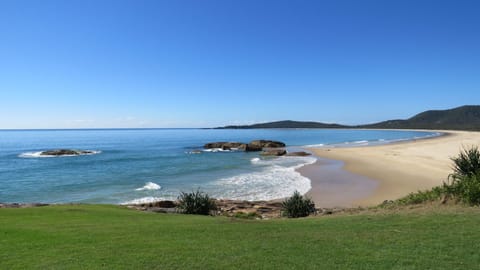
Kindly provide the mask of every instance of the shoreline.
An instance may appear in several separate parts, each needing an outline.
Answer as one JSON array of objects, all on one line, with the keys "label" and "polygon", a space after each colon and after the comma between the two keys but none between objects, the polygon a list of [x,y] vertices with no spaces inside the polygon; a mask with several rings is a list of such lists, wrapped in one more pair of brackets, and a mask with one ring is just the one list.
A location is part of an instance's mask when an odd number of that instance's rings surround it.
[{"label": "shoreline", "polygon": [[[326,199],[321,197],[326,194],[341,203],[346,207],[378,205],[386,200],[395,200],[416,191],[429,189],[442,184],[451,172],[451,157],[457,156],[462,148],[480,144],[480,132],[468,131],[438,130],[442,135],[433,137],[422,138],[379,145],[352,147],[340,147],[306,148],[320,158],[328,160],[342,164],[337,174],[326,174],[325,169],[319,166],[316,171],[308,165],[298,170],[304,176],[311,180],[312,189],[307,194],[316,202],[321,202]],[[350,173],[352,178],[350,182],[353,186],[347,186],[347,190],[337,189],[336,194],[326,193],[320,185],[326,180],[321,177],[329,176],[331,182],[344,181],[345,173]],[[359,194],[349,195],[348,189],[356,189],[358,185],[363,185],[369,180],[378,184],[372,189],[370,194]],[[334,198],[340,195],[346,198]]]}]

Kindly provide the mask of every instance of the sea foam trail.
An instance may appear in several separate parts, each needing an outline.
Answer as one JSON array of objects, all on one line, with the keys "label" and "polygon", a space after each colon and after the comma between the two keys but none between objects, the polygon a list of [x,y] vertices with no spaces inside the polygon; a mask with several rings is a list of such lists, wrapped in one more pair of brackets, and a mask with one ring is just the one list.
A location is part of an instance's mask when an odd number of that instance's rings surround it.
[{"label": "sea foam trail", "polygon": [[151,182],[147,182],[143,187],[135,189],[135,190],[139,191],[152,190],[157,190],[161,189],[161,186],[155,183]]},{"label": "sea foam trail", "polygon": [[43,151],[33,152],[27,152],[19,154],[18,157],[23,158],[44,158],[63,157],[74,157],[78,156],[91,155],[100,154],[101,152],[102,151],[92,150],[85,150],[89,152],[87,153],[83,153],[76,155],[42,155]]},{"label": "sea foam trail", "polygon": [[252,163],[264,166],[262,170],[219,179],[212,184],[220,189],[212,195],[217,198],[248,200],[268,200],[284,198],[292,195],[295,190],[303,194],[307,192],[311,189],[311,183],[309,179],[301,175],[296,169],[316,162],[316,158],[310,157],[283,157],[271,160],[255,159],[251,159]]}]

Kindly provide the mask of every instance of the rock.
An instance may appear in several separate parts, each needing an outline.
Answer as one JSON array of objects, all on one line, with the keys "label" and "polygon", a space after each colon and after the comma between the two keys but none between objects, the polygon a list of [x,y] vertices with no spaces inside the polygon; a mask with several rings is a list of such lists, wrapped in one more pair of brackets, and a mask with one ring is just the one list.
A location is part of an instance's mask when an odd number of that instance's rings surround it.
[{"label": "rock", "polygon": [[96,153],[93,151],[85,150],[81,150],[61,149],[57,149],[55,150],[51,150],[43,151],[39,154],[41,155],[48,156],[64,156],[69,155],[67,156],[77,155],[81,155],[92,154]]},{"label": "rock", "polygon": [[240,148],[246,144],[239,142],[214,142],[212,143],[208,143],[204,145],[204,149],[220,148],[224,150],[229,150],[233,148]]},{"label": "rock", "polygon": [[306,156],[310,156],[311,154],[307,152],[302,151],[300,152],[291,152],[286,154],[286,156],[299,156],[301,157]]},{"label": "rock", "polygon": [[166,200],[164,201],[160,201],[156,203],[156,206],[162,208],[175,208],[176,206],[175,202],[174,201]]},{"label": "rock", "polygon": [[286,154],[287,153],[285,149],[266,149],[260,153],[260,155],[265,156],[282,156]]},{"label": "rock", "polygon": [[237,149],[241,151],[262,151],[264,147],[265,148],[274,148],[285,147],[285,144],[282,142],[267,140],[255,140],[247,144],[239,142],[214,142],[205,144],[204,147],[206,149],[214,149],[216,148],[224,150],[228,150]]},{"label": "rock", "polygon": [[176,207],[176,203],[174,201],[166,200],[164,201],[159,201],[147,203],[141,204],[138,206],[142,207],[153,208],[151,207],[158,208],[174,208]]},{"label": "rock", "polygon": [[278,148],[287,146],[285,144],[285,143],[277,141],[265,140],[254,140],[249,143],[248,146],[251,149],[261,149],[256,151],[258,151],[262,150],[264,148]]},{"label": "rock", "polygon": [[268,213],[273,212],[271,211],[275,210],[269,207],[266,207],[262,206],[260,207],[256,207],[256,212],[261,214]]}]

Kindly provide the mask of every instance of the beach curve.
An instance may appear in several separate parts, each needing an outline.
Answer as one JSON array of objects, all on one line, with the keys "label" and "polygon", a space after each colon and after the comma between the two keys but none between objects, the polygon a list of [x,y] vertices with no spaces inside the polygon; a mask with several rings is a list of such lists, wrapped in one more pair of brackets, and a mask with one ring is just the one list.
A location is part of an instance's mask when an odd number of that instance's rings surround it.
[{"label": "beach curve", "polygon": [[[480,144],[480,132],[466,131],[438,130],[444,135],[433,137],[373,146],[330,148],[307,148],[320,158],[342,162],[344,171],[353,174],[352,183],[359,185],[367,183],[365,179],[372,180],[377,183],[369,193],[365,192],[356,197],[348,196],[344,199],[337,199],[336,203],[340,206],[373,206],[381,203],[386,200],[394,200],[416,191],[429,189],[442,184],[451,172],[451,157],[457,156],[462,148]],[[325,202],[321,192],[320,182],[313,172],[299,171],[303,173],[307,173],[312,181],[312,189],[308,194],[316,202]]]}]

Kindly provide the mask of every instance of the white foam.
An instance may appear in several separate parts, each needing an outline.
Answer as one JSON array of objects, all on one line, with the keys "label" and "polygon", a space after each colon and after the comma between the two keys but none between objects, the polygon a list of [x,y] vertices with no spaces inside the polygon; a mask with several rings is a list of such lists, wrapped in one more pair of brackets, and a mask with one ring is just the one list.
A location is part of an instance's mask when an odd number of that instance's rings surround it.
[{"label": "white foam", "polygon": [[254,164],[259,162],[262,160],[259,158],[252,158],[251,160],[251,164],[252,163]]},{"label": "white foam", "polygon": [[310,148],[321,147],[326,146],[323,144],[313,144],[311,145],[305,145],[304,147]]},{"label": "white foam", "polygon": [[91,155],[100,154],[101,152],[102,151],[90,150],[84,150],[89,152],[85,153],[82,153],[78,155],[42,155],[43,151],[33,152],[26,152],[18,155],[18,157],[23,158],[44,158],[63,157],[73,157],[78,156]]},{"label": "white foam", "polygon": [[151,182],[147,182],[143,187],[135,189],[135,190],[139,191],[150,190],[157,190],[161,189],[161,186],[155,183]]},{"label": "white foam", "polygon": [[120,203],[121,205],[138,204],[153,203],[151,202],[161,201],[164,199],[160,197],[156,197],[148,196],[149,197],[144,197]]},{"label": "white foam", "polygon": [[302,195],[311,189],[311,184],[310,179],[302,176],[296,169],[315,162],[317,158],[309,157],[281,157],[276,159],[262,160],[260,159],[257,161],[266,166],[260,171],[253,172],[220,179],[212,183],[219,191],[212,195],[217,198],[223,198],[245,200],[269,200],[287,197],[292,195],[294,191],[299,191]]},{"label": "white foam", "polygon": [[212,148],[210,149],[205,149],[202,151],[207,152],[215,152],[213,153],[218,152],[231,152],[231,150],[225,150],[221,148]]}]

